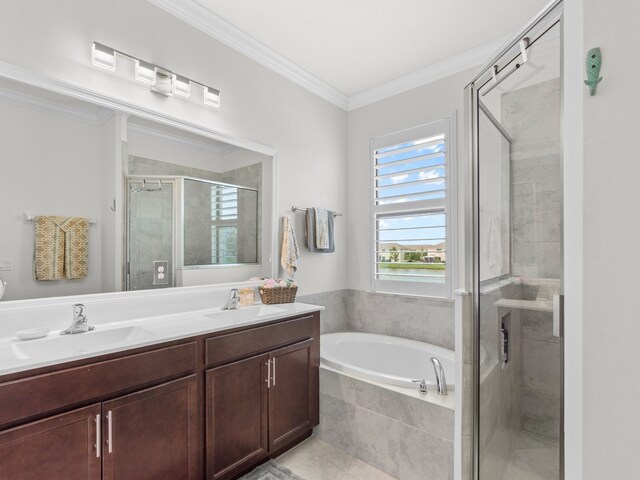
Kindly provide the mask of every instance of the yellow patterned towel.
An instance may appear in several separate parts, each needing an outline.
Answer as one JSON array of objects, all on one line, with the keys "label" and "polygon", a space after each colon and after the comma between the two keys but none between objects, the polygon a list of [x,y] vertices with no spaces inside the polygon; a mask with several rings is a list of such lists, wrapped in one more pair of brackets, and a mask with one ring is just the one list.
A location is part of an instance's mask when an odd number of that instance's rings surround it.
[{"label": "yellow patterned towel", "polygon": [[34,265],[34,279],[39,280],[56,280],[64,278],[72,279],[85,278],[88,272],[88,231],[89,221],[83,218],[75,217],[47,216],[37,216],[35,220]]},{"label": "yellow patterned towel", "polygon": [[64,265],[65,277],[68,279],[77,279],[86,278],[88,271],[88,232],[89,222],[87,218],[73,217],[69,217],[59,226],[65,233],[65,250]]}]

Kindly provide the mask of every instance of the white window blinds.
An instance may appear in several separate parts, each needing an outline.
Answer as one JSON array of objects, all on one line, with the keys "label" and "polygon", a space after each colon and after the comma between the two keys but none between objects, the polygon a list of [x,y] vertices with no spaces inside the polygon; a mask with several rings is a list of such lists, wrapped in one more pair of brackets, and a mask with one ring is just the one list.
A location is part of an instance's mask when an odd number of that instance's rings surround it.
[{"label": "white window blinds", "polygon": [[378,291],[443,296],[448,296],[449,282],[447,264],[448,217],[448,121],[445,120],[372,140],[373,179],[373,236],[374,240],[373,287]]},{"label": "white window blinds", "polygon": [[211,255],[213,264],[230,264],[237,263],[238,249],[238,188],[224,185],[213,185],[211,189]]}]

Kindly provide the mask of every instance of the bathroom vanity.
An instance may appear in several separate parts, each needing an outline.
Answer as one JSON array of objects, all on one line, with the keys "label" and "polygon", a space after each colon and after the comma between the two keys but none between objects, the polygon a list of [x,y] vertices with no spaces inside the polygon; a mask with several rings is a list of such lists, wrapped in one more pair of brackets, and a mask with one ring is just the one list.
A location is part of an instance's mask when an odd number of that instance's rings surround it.
[{"label": "bathroom vanity", "polygon": [[[310,435],[313,427],[319,423],[319,307],[292,303],[259,320],[237,320],[247,315],[242,309],[211,319],[201,314],[184,323],[182,339],[170,334],[164,322],[148,323],[143,327],[154,334],[154,343],[23,370],[16,368],[0,377],[0,478],[13,480],[42,479],[84,480],[89,479],[233,479],[257,464],[286,450]],[[28,341],[11,345],[26,346]]]}]

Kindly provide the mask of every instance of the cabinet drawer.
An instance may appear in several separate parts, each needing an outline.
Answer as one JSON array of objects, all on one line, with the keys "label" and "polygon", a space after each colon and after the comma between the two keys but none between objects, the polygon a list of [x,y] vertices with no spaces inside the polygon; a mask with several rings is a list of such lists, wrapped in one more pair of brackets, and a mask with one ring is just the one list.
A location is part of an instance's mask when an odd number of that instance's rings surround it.
[{"label": "cabinet drawer", "polygon": [[207,366],[218,365],[264,352],[280,346],[286,345],[313,337],[313,314],[292,320],[215,337],[206,340],[206,360]]},{"label": "cabinet drawer", "polygon": [[138,386],[151,384],[160,380],[192,372],[196,369],[196,343],[192,342],[119,358],[53,372],[0,384],[0,426],[90,400],[97,399]]}]

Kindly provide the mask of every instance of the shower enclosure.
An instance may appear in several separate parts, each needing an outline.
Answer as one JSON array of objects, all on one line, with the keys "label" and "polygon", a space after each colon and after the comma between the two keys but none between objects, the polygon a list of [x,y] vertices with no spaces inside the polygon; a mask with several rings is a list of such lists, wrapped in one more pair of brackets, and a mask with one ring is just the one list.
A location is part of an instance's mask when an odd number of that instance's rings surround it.
[{"label": "shower enclosure", "polygon": [[184,176],[127,176],[126,181],[127,203],[126,232],[126,290],[162,288],[182,285],[181,274],[185,269],[213,268],[238,264],[256,264],[260,263],[261,223],[259,189]]},{"label": "shower enclosure", "polygon": [[474,391],[474,476],[482,480],[558,480],[562,478],[562,254],[563,246],[562,223],[561,74],[561,2],[555,2],[531,22],[508,47],[495,57],[466,89],[471,114],[474,194]]},{"label": "shower enclosure", "polygon": [[126,186],[127,198],[127,237],[126,290],[137,290],[155,288],[163,288],[175,286],[176,242],[175,220],[177,216],[176,180],[172,178],[163,179],[150,177],[142,178],[128,177]]}]

